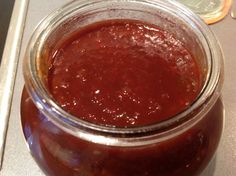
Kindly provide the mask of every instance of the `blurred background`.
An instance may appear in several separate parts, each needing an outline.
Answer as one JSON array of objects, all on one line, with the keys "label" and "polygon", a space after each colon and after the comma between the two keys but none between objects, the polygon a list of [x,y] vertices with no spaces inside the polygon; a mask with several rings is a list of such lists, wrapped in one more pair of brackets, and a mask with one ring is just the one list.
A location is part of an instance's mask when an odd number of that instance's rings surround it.
[{"label": "blurred background", "polygon": [[13,7],[14,3],[15,0],[0,0],[0,62],[1,64],[1,60],[3,51],[6,38],[9,25],[10,20]]}]

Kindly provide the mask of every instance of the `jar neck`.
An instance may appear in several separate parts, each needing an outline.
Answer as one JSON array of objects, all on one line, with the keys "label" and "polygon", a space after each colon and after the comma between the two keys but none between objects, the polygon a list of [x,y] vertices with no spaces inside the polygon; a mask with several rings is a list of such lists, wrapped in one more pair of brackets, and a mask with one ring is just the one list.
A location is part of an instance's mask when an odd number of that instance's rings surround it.
[{"label": "jar neck", "polygon": [[[115,0],[107,1],[100,1],[95,1],[92,5],[88,2],[81,2],[75,1],[71,3],[59,10],[62,15],[58,15],[58,13],[54,13],[47,17],[38,27],[32,37],[27,49],[23,68],[26,87],[30,96],[37,107],[47,118],[64,131],[82,139],[94,142],[94,143],[103,144],[114,146],[137,146],[150,144],[169,139],[182,133],[200,121],[213,105],[219,96],[222,83],[222,53],[217,41],[206,25],[195,15],[191,11],[187,10],[179,4],[171,1],[165,1],[155,2],[147,0],[139,1],[132,0],[123,2]],[[66,18],[72,18],[75,12],[74,7],[77,7],[77,14],[86,13],[85,7],[90,8],[97,6],[104,10],[102,7],[107,8],[107,6],[112,5],[113,11],[117,4],[117,11],[120,10],[122,2],[124,8],[130,10],[130,3],[136,3],[137,8],[143,8],[146,6],[149,8],[157,7],[159,11],[171,13],[176,17],[176,11],[181,13],[181,18],[193,28],[202,43],[202,46],[206,53],[207,62],[209,63],[205,78],[206,76],[205,83],[200,94],[193,104],[186,110],[169,119],[156,124],[139,127],[126,128],[110,127],[95,124],[79,119],[65,111],[56,103],[48,92],[45,85],[45,78],[47,67],[44,60],[48,53],[45,49],[46,41],[49,35],[55,35],[55,31],[56,27],[62,24],[62,20]],[[42,67],[46,67],[46,69],[42,69]]]}]

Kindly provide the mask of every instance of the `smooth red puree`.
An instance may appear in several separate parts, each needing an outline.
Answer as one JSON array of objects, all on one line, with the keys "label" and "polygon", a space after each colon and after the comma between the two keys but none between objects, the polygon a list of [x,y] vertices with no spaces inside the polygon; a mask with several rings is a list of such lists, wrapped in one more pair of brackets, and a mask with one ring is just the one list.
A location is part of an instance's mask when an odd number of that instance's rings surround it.
[{"label": "smooth red puree", "polygon": [[[176,35],[163,30],[156,26],[137,21],[123,20],[105,21],[84,27],[66,38],[56,43],[55,50],[49,58],[50,67],[48,74],[48,88],[55,100],[62,108],[80,118],[97,124],[124,127],[130,127],[150,124],[165,120],[189,107],[199,93],[202,86],[202,75],[194,57],[189,52],[184,44],[175,38]],[[122,137],[107,133],[101,133],[95,130],[88,133],[85,139],[81,137],[84,129],[78,127],[78,135],[71,135],[70,131],[74,129],[54,123],[52,114],[46,114],[39,108],[35,106],[36,99],[24,89],[21,102],[21,116],[23,131],[30,150],[36,161],[46,175],[55,176],[135,176],[197,176],[207,165],[211,159],[217,147],[221,135],[223,120],[223,108],[220,98],[210,109],[200,109],[201,112],[205,112],[196,123],[191,122],[189,126],[184,126],[183,131],[179,130],[176,136],[168,133],[159,138],[163,133],[159,131],[153,131],[153,133],[143,132],[141,136],[123,134],[127,140],[138,141],[143,145],[127,146],[110,144],[104,139],[101,144],[97,143],[94,137],[98,136],[105,137],[110,136],[119,142]],[[161,140],[150,144],[145,143],[154,139],[158,138]],[[198,116],[189,114],[193,119]],[[147,139],[144,143],[142,139]],[[95,138],[100,140],[104,138]]]},{"label": "smooth red puree", "polygon": [[165,120],[186,109],[196,98],[201,88],[200,73],[199,68],[193,56],[186,48],[184,44],[167,31],[161,29],[157,26],[138,21],[124,20],[113,20],[100,22],[83,28],[67,38],[57,47],[56,51],[50,58],[51,66],[49,70],[48,79],[49,90],[58,104],[65,110],[74,115],[88,121],[99,124],[117,126],[123,127],[145,125]]}]

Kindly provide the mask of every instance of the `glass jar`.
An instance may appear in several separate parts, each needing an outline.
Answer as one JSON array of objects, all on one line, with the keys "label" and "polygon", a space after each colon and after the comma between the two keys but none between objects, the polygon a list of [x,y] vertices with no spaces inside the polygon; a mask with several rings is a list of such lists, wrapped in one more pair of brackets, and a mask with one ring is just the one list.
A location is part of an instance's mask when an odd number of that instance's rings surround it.
[{"label": "glass jar", "polygon": [[[207,26],[194,14],[178,3],[172,1],[132,0],[127,1],[113,0],[97,0],[85,1],[74,1],[59,9],[44,19],[36,29],[28,45],[25,56],[23,68],[26,87],[23,91],[21,103],[21,116],[24,135],[32,155],[43,171],[50,176],[70,176],[74,175],[87,176],[185,176],[198,175],[207,165],[213,156],[218,145],[222,131],[223,121],[223,106],[219,97],[223,79],[223,68],[222,53],[217,41]],[[77,118],[63,110],[54,100],[47,89],[48,57],[53,51],[57,43],[63,38],[86,25],[109,19],[134,19],[157,25],[161,28],[168,31],[185,44],[187,48],[195,57],[200,68],[203,86],[199,95],[189,108],[169,119],[158,123],[139,127],[126,128],[110,127],[95,124]]]},{"label": "glass jar", "polygon": [[232,0],[176,0],[184,4],[190,8],[204,19],[206,23],[211,24],[219,21],[220,20],[221,20],[227,15],[232,3]]}]

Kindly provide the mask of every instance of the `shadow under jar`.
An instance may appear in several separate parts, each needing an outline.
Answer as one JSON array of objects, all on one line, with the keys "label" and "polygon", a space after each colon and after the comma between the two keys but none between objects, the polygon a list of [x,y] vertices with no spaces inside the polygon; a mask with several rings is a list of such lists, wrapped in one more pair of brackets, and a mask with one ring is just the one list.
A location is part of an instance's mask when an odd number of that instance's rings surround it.
[{"label": "shadow under jar", "polygon": [[[21,105],[21,115],[23,131],[31,153],[37,163],[46,174],[52,176],[155,176],[188,176],[199,175],[213,157],[219,142],[222,131],[223,121],[223,106],[219,97],[223,79],[223,57],[217,41],[206,25],[194,14],[177,3],[170,1],[152,1],[146,0],[138,1],[134,0],[124,1],[111,0],[107,1],[73,1],[45,18],[36,29],[28,45],[23,66],[26,89],[23,90]],[[199,69],[199,80],[200,90],[192,102],[179,112],[165,119],[139,125],[116,126],[116,125],[93,123],[93,121],[84,119],[64,110],[49,90],[48,80],[52,63],[51,58],[62,44],[75,33],[86,28],[86,26],[108,20],[126,20],[156,26],[162,31],[166,32],[179,41],[191,53]],[[172,108],[166,106],[163,108]]]}]

